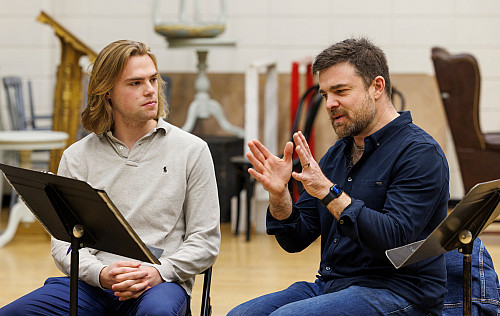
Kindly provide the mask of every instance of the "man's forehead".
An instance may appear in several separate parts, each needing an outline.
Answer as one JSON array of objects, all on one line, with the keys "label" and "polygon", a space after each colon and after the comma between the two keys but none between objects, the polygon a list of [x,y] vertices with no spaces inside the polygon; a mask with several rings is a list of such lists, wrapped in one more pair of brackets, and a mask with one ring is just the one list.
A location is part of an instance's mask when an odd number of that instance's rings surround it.
[{"label": "man's forehead", "polygon": [[128,60],[120,76],[122,80],[127,80],[144,78],[148,78],[158,74],[158,71],[153,61],[149,55],[143,55],[139,56],[131,56]]},{"label": "man's forehead", "polygon": [[361,77],[356,71],[355,67],[348,63],[339,63],[322,70],[318,74],[320,88],[324,90],[332,88],[330,87],[338,88],[344,86],[348,86],[362,81]]}]

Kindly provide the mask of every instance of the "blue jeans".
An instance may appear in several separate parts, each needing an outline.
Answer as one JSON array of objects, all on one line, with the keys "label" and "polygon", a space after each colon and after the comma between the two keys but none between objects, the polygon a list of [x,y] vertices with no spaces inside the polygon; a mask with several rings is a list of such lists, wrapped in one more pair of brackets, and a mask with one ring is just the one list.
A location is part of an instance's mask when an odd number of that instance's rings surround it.
[{"label": "blue jeans", "polygon": [[229,316],[250,315],[270,315],[274,316],[283,315],[306,315],[311,316],[316,315],[320,316],[331,315],[426,315],[429,314],[389,290],[385,289],[378,289],[356,286],[351,286],[343,290],[332,293],[323,294],[324,286],[324,282],[317,280],[315,283],[303,282],[297,282],[293,284],[285,290],[265,295],[242,304],[232,309],[228,314]]},{"label": "blue jeans", "polygon": [[[472,315],[500,315],[500,310],[499,283],[497,273],[495,272],[492,260],[483,243],[479,238],[476,238],[473,247],[473,253],[471,254],[472,268]],[[463,255],[456,250],[445,253],[447,272],[447,286],[448,292],[445,296],[445,301],[443,313],[444,316],[455,315],[462,315],[463,307]]]},{"label": "blue jeans", "polygon": [[[131,315],[184,315],[189,305],[189,298],[184,289],[177,284],[164,282],[153,287],[143,293],[140,297],[120,302],[111,290],[104,290],[91,286],[79,280],[78,285],[78,316]],[[63,315],[67,316],[69,312],[70,282],[68,277],[48,278],[44,286],[22,297],[0,309],[0,316],[33,315]]]}]

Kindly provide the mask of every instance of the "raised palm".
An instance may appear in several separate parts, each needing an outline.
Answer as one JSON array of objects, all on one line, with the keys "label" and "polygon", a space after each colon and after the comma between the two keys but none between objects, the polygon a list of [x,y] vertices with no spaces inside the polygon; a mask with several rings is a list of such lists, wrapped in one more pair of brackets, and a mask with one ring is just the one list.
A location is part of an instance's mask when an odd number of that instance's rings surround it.
[{"label": "raised palm", "polygon": [[247,157],[254,167],[254,169],[249,169],[249,173],[257,180],[261,183],[265,190],[266,190],[271,194],[280,194],[286,189],[292,173],[292,163],[293,145],[290,141],[286,144],[283,158],[280,158],[274,155],[261,143],[257,139],[248,143],[251,152],[247,153]]}]

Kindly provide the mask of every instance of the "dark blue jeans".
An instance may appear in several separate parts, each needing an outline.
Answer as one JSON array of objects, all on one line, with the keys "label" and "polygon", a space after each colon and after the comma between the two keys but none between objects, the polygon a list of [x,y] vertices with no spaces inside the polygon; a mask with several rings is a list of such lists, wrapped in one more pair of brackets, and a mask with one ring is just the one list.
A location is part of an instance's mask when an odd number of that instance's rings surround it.
[{"label": "dark blue jeans", "polygon": [[[477,237],[473,246],[473,252],[471,256],[472,266],[472,315],[500,315],[500,310],[499,283],[497,274],[494,269],[493,262],[482,241]],[[447,279],[447,286],[448,292],[445,297],[445,303],[443,313],[444,316],[455,315],[463,315],[463,254],[459,253],[457,249],[446,253]]]},{"label": "dark blue jeans", "polygon": [[[328,294],[323,294],[324,285],[318,279],[315,283],[301,282],[295,283],[285,290],[262,296],[242,304],[234,308],[229,312],[228,316],[251,315],[338,315],[424,315],[427,314],[390,291],[357,287],[350,287],[344,291]],[[474,243],[472,257],[472,315],[500,315],[499,281],[490,256],[481,240],[477,238]],[[447,286],[448,292],[445,297],[443,316],[458,315],[463,315],[463,255],[456,250],[446,253],[448,282]]]},{"label": "dark blue jeans", "polygon": [[[79,280],[78,303],[78,316],[89,315],[93,316],[116,315],[185,315],[189,302],[189,298],[184,289],[177,284],[164,282],[153,287],[145,292],[138,298],[120,302],[111,290],[104,290],[89,285]],[[70,282],[68,277],[48,278],[44,286],[22,297],[0,309],[0,316],[33,315],[69,315]]]},{"label": "dark blue jeans", "polygon": [[332,293],[323,294],[324,286],[323,282],[316,280],[316,283],[302,282],[298,282],[293,284],[285,290],[265,295],[242,304],[234,308],[229,312],[228,316],[248,316],[253,315],[257,316],[270,315],[274,316],[283,315],[293,316],[300,315],[316,316],[337,315],[408,315],[421,316],[428,314],[399,296],[387,289],[375,289],[357,286],[351,286],[343,290]]}]

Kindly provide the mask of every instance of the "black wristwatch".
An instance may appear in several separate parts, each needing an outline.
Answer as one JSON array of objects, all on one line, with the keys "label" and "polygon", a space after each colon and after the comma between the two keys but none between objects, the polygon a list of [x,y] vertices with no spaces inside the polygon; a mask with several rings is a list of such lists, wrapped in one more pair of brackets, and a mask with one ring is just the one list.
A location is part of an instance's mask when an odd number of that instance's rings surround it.
[{"label": "black wristwatch", "polygon": [[326,207],[333,199],[337,198],[342,194],[343,190],[336,184],[334,184],[330,189],[328,194],[322,199],[321,200],[322,204]]}]

